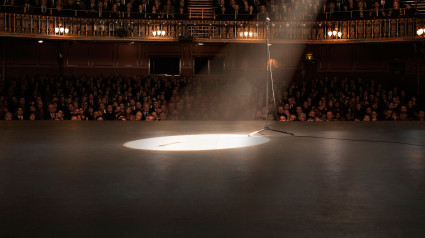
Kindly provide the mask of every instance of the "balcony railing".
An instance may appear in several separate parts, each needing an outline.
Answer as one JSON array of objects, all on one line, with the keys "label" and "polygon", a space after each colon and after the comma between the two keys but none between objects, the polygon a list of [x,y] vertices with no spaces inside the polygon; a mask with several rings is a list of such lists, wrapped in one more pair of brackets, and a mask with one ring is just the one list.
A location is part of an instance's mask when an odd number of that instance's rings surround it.
[{"label": "balcony railing", "polygon": [[[37,15],[14,13],[0,13],[0,35],[4,36],[61,39],[86,40],[122,40],[127,39],[133,41],[175,41],[182,40],[232,42],[255,42],[263,41],[266,36],[266,26],[269,24],[269,38],[275,42],[328,42],[342,42],[414,40],[420,38],[415,34],[418,28],[425,26],[424,18],[398,18],[349,20],[287,21],[272,21],[268,23],[264,21],[252,20],[190,20],[168,19],[147,19],[107,18]],[[329,32],[337,32],[337,34],[329,34]]]}]

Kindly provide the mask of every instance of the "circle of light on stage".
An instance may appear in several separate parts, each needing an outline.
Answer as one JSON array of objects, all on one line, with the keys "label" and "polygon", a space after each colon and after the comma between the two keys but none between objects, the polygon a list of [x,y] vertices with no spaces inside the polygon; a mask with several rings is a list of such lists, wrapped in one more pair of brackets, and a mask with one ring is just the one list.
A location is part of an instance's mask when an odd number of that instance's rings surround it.
[{"label": "circle of light on stage", "polygon": [[262,144],[268,142],[270,139],[263,137],[252,136],[237,134],[201,134],[199,135],[184,135],[160,137],[136,140],[125,143],[123,146],[134,149],[164,151],[190,151],[211,150],[215,150],[236,148],[247,147]]}]

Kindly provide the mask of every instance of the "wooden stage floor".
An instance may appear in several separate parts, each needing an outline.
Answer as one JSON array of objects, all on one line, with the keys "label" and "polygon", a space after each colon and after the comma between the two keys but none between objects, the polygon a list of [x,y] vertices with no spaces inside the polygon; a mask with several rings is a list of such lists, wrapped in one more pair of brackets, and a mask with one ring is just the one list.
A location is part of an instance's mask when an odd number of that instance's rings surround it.
[{"label": "wooden stage floor", "polygon": [[263,127],[263,122],[176,122],[66,121],[10,122],[0,121],[0,237],[299,237],[424,237],[425,230],[425,123],[413,122],[303,122],[274,124],[273,128],[294,132],[295,136],[266,131],[269,142],[251,147],[202,151],[155,151],[131,149],[123,146],[126,142],[146,138],[177,135],[223,133],[232,134],[247,134]]}]

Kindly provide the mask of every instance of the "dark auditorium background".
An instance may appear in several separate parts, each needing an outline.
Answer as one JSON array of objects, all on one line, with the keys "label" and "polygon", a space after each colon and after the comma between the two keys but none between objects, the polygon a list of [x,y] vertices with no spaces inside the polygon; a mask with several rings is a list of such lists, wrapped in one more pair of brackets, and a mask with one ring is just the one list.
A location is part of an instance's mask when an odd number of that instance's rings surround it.
[{"label": "dark auditorium background", "polygon": [[[422,120],[425,64],[424,22],[425,2],[412,0],[300,0],[115,0],[64,0],[4,0],[0,7],[1,118],[28,119],[44,119],[47,111],[51,114],[50,119],[57,119],[56,114],[77,115],[85,119],[102,119],[135,118],[137,113],[142,113],[142,121],[153,113],[153,120],[174,120],[195,119],[292,120],[369,120],[374,113],[379,115],[372,120]],[[266,65],[270,65],[273,84],[273,105],[265,109],[261,81],[266,75]],[[87,86],[100,79],[98,87],[95,91]],[[108,105],[113,108],[113,116],[106,116]],[[39,85],[55,90],[46,94]],[[214,90],[209,90],[212,95],[207,95],[209,85],[215,83]],[[207,105],[209,114],[198,110]],[[204,103],[215,101],[216,109]],[[150,112],[144,112],[141,107],[146,104]],[[224,109],[226,117],[216,116]],[[267,59],[266,49],[271,50],[270,59]],[[232,94],[238,99],[229,104]],[[196,92],[202,92],[203,96],[195,97]],[[251,107],[242,113],[238,109]],[[198,116],[189,116],[194,110]],[[104,78],[113,79],[105,84]],[[89,95],[95,96],[87,103]],[[296,112],[296,107],[302,107],[301,111]],[[253,98],[259,98],[256,106]]]},{"label": "dark auditorium background", "polygon": [[425,0],[0,0],[0,238],[171,237],[224,238],[281,237],[424,238],[425,229]]}]

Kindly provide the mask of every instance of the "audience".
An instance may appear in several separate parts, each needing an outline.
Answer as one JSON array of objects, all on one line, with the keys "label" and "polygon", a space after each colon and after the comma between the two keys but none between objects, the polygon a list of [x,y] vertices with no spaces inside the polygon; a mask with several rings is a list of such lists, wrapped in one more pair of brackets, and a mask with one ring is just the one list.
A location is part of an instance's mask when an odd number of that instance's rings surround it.
[{"label": "audience", "polygon": [[[214,1],[216,12],[216,19],[232,19],[245,20],[250,19],[263,20],[268,17],[272,20],[309,20],[318,18],[321,19],[359,19],[369,17],[393,17],[410,16],[415,14],[415,9],[405,1],[401,0],[393,0],[389,1],[381,0],[301,0],[297,1],[289,0],[218,0]],[[249,17],[254,14],[256,17]]]},{"label": "audience", "polygon": [[[386,17],[394,17],[411,16],[415,14],[415,9],[406,0],[286,0],[212,0],[215,11],[215,19],[220,20],[264,20],[268,18],[275,20],[310,20],[318,18],[321,19],[345,19],[350,18],[354,19]],[[181,19],[187,18],[188,10],[188,0],[69,0],[4,0],[1,9],[4,12],[10,12],[49,15],[60,15],[93,17],[132,18],[170,19],[174,18]]]},{"label": "audience", "polygon": [[172,120],[263,120],[292,121],[390,121],[425,120],[425,113],[415,96],[408,96],[407,92],[397,87],[385,89],[383,85],[371,80],[340,78],[316,78],[303,81],[298,84],[294,83],[277,95],[276,109],[272,97],[269,104],[269,115],[265,106],[262,82],[248,84],[242,80],[222,80],[215,78],[208,79],[182,76],[158,76],[138,77],[109,76],[89,77],[84,75],[79,77],[26,77],[7,81],[0,93],[0,119],[5,120],[144,120],[149,121]]},{"label": "audience", "polygon": [[[327,77],[323,79],[315,79],[307,80],[298,85],[294,83],[278,98],[279,104],[276,113],[272,107],[270,109],[274,119],[282,121],[292,120],[307,121],[391,121],[424,120],[424,110],[420,106],[415,96],[409,97],[405,91],[395,87],[386,90],[381,84],[377,83],[373,80],[367,81],[360,78],[355,80],[346,78],[342,79],[335,77],[332,80]],[[266,115],[262,114],[262,120]]]}]

